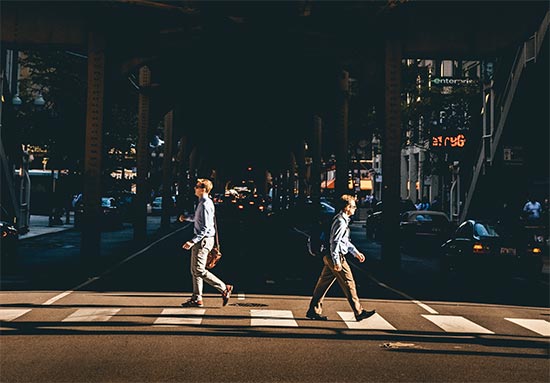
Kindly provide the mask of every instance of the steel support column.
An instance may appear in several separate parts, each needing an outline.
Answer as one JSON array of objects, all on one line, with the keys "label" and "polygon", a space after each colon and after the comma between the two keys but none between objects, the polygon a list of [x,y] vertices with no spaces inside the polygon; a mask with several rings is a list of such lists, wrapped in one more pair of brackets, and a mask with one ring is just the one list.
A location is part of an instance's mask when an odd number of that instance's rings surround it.
[{"label": "steel support column", "polygon": [[[150,161],[148,147],[148,136],[150,120],[150,96],[143,92],[139,94],[138,107],[138,133],[137,156],[137,191],[135,209],[134,234],[134,240],[141,242],[146,239],[147,227],[147,202],[149,197],[148,176]],[[139,71],[139,85],[143,88],[148,88],[151,83],[151,72],[147,66],[142,66]]]},{"label": "steel support column", "polygon": [[385,126],[383,144],[383,189],[382,198],[384,202],[383,215],[383,229],[382,260],[387,271],[391,273],[399,271],[400,266],[400,245],[398,240],[399,230],[400,196],[399,197],[400,177],[401,129],[400,93],[401,83],[401,41],[389,38],[386,42],[385,57]]},{"label": "steel support column", "polygon": [[164,140],[163,163],[163,182],[162,207],[161,228],[168,228],[170,225],[170,216],[172,212],[172,187],[173,183],[172,174],[172,151],[173,133],[172,135],[173,127],[173,111],[169,111],[165,116],[164,121]]},{"label": "steel support column", "polygon": [[[311,147],[312,159],[310,184],[311,182],[311,188],[310,193],[313,206],[316,207],[320,206],[321,182],[321,176],[322,138],[322,119],[318,116],[314,116],[313,119],[312,138]],[[319,208],[314,208],[313,211],[315,222],[319,223],[318,225],[314,225],[312,235],[312,243],[313,249],[318,249],[320,244],[321,218]]]},{"label": "steel support column", "polygon": [[90,31],[88,41],[88,69],[87,73],[88,79],[86,123],[84,176],[83,193],[84,210],[81,241],[81,254],[87,262],[91,260],[90,256],[98,256],[100,252],[100,243],[101,237],[99,224],[100,220],[101,180],[104,101],[105,71],[105,36],[100,31]]},{"label": "steel support column", "polygon": [[349,103],[349,73],[346,71],[342,71],[339,80],[339,92],[340,102],[338,109],[336,135],[336,170],[335,191],[337,196],[344,194],[349,192],[348,187],[349,173],[348,154],[348,125]]},{"label": "steel support column", "polygon": [[306,171],[305,154],[305,146],[306,144],[304,140],[299,140],[296,147],[295,151],[295,155],[297,167],[298,177],[298,199],[301,204],[304,201],[307,193]]}]

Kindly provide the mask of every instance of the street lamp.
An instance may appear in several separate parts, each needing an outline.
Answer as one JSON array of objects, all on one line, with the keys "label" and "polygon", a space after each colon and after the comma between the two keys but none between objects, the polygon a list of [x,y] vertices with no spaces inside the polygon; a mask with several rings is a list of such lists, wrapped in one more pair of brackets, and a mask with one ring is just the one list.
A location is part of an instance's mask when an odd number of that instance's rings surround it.
[{"label": "street lamp", "polygon": [[12,103],[15,108],[16,108],[22,105],[22,101],[18,94],[15,94],[12,99]]},{"label": "street lamp", "polygon": [[41,108],[42,107],[45,105],[45,101],[41,93],[40,92],[36,98],[35,98],[33,103],[35,107]]}]

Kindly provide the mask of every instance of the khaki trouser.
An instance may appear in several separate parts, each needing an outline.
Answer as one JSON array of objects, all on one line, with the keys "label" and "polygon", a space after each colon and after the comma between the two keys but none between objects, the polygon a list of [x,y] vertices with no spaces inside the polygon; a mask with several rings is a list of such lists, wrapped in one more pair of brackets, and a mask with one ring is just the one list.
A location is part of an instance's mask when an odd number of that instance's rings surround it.
[{"label": "khaki trouser", "polygon": [[316,284],[310,304],[310,310],[312,310],[319,315],[322,314],[322,301],[335,280],[337,280],[343,291],[355,315],[359,315],[363,310],[363,308],[357,294],[355,282],[349,265],[344,256],[341,257],[342,270],[338,272],[334,270],[334,266],[330,256],[324,256],[323,258],[324,266]]},{"label": "khaki trouser", "polygon": [[203,238],[203,239],[194,245],[191,249],[191,257],[190,268],[192,276],[193,286],[193,292],[192,299],[198,300],[202,300],[203,285],[203,281],[205,281],[220,292],[223,292],[226,288],[226,284],[209,271],[206,268],[207,255],[214,245],[214,237]]}]

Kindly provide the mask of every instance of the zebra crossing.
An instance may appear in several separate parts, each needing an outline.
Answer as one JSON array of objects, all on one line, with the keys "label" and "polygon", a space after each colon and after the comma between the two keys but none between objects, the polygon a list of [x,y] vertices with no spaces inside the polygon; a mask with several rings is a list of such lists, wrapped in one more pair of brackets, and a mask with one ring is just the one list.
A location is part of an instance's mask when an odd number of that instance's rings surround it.
[{"label": "zebra crossing", "polygon": [[[304,318],[303,313],[295,313],[291,310],[251,309],[245,311],[243,318],[246,325],[253,327],[308,327],[311,323],[315,323],[316,327],[322,327],[324,322],[314,322]],[[488,334],[511,335],[484,327],[465,317],[456,315],[431,315],[423,314],[418,316],[420,320],[425,320],[433,324],[443,332],[453,334]],[[144,323],[154,327],[201,326],[208,310],[203,308],[165,308],[160,311],[152,323]],[[78,308],[60,321],[68,325],[87,322],[95,322],[124,321],[125,315],[121,312],[122,308]],[[344,324],[348,329],[357,330],[400,331],[400,329],[394,326],[389,319],[378,313],[367,319],[360,322],[355,321],[353,313],[338,311],[339,320],[335,321]],[[528,330],[531,334],[550,338],[550,322],[542,319],[520,318],[498,318],[504,323],[511,323],[520,328]],[[0,308],[0,322],[25,322],[25,315],[29,314],[33,309],[22,309]],[[215,315],[223,319],[217,310]]]}]

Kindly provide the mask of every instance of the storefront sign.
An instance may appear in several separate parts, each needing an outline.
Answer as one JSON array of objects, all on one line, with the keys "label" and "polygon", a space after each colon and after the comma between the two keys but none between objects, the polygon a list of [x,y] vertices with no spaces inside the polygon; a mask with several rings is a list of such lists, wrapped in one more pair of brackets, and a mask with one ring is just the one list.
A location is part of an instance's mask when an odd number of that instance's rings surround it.
[{"label": "storefront sign", "polygon": [[431,85],[440,86],[470,86],[477,85],[478,81],[474,79],[470,78],[459,78],[441,77],[431,78]]}]

